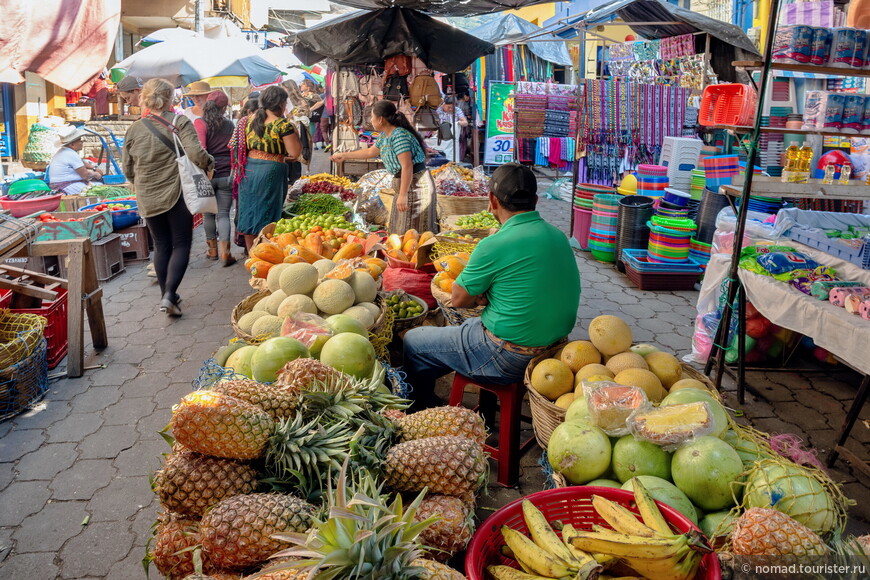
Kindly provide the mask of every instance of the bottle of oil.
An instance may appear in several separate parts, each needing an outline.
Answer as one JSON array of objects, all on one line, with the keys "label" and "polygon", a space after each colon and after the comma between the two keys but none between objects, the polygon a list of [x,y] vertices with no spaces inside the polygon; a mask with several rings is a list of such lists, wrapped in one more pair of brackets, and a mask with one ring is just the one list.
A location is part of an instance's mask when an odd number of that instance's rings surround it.
[{"label": "bottle of oil", "polygon": [[799,178],[795,180],[800,183],[806,183],[810,177],[813,154],[813,149],[805,142],[799,150],[799,161],[798,168]]},{"label": "bottle of oil", "polygon": [[825,169],[824,177],[822,183],[826,185],[831,185],[834,181],[834,174],[836,169],[833,164],[828,164]]},{"label": "bottle of oil", "polygon": [[843,164],[841,168],[839,182],[840,185],[849,185],[849,181],[851,174],[851,170],[852,168],[850,164]]},{"label": "bottle of oil", "polygon": [[800,151],[797,142],[792,141],[786,151],[786,164],[782,173],[782,183],[794,182],[795,176],[799,168],[799,163]]}]

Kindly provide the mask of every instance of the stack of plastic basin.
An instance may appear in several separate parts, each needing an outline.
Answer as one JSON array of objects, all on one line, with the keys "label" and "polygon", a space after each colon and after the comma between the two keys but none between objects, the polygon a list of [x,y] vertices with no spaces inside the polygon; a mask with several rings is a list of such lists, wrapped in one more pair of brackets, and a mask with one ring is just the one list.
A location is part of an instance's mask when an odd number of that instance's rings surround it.
[{"label": "stack of plastic basin", "polygon": [[615,252],[617,267],[620,271],[625,271],[622,262],[622,249],[646,249],[649,241],[649,228],[646,223],[652,218],[654,210],[653,205],[654,199],[644,196],[633,195],[624,197],[618,201],[618,220]]},{"label": "stack of plastic basin", "polygon": [[719,185],[730,185],[734,176],[739,173],[738,155],[715,155],[704,158],[702,162],[705,171],[706,187],[709,189],[718,190]]},{"label": "stack of plastic basin", "polygon": [[638,184],[636,194],[655,198],[662,197],[666,188],[669,187],[668,168],[661,165],[642,164],[638,166],[637,176]]},{"label": "stack of plastic basin", "polygon": [[573,202],[574,222],[572,235],[583,250],[589,250],[589,234],[592,221],[593,199],[595,195],[602,194],[615,194],[615,189],[611,187],[607,187],[593,184],[582,183],[577,185],[575,189]]},{"label": "stack of plastic basin", "polygon": [[618,202],[623,197],[615,194],[599,194],[594,196],[593,203],[592,222],[589,235],[589,248],[594,258],[603,262],[614,262],[616,258],[615,251],[619,207]]},{"label": "stack of plastic basin", "polygon": [[684,263],[688,261],[690,246],[690,240],[696,230],[695,223],[687,219],[666,218],[659,216],[653,216],[649,222],[650,234],[648,249],[648,258],[650,262],[659,263]]}]

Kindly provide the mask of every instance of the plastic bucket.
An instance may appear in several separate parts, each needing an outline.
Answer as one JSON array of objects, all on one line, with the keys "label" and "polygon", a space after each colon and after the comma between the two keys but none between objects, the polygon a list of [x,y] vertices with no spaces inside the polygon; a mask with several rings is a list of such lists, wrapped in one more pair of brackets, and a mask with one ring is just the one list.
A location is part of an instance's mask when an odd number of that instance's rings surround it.
[{"label": "plastic bucket", "polygon": [[575,207],[573,210],[574,212],[574,221],[573,236],[583,250],[588,249],[589,233],[592,220],[592,212],[590,211]]}]

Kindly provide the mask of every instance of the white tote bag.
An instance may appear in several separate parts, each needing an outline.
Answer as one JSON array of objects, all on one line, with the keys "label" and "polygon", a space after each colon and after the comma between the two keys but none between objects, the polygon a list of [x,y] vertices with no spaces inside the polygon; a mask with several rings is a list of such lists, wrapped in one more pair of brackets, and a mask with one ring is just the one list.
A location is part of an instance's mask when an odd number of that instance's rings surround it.
[{"label": "white tote bag", "polygon": [[[193,214],[209,213],[216,214],[218,210],[216,201],[215,192],[206,173],[190,160],[181,143],[176,131],[172,131],[173,135],[178,166],[181,182],[182,194],[189,211]],[[173,120],[173,127],[178,117]]]}]

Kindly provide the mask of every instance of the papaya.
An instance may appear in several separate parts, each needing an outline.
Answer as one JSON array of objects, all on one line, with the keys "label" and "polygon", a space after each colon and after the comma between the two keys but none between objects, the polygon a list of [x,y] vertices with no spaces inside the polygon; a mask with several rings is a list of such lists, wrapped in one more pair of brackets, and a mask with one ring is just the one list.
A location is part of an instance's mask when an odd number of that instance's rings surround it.
[{"label": "papaya", "polygon": [[366,271],[377,281],[383,273],[384,270],[377,265],[368,263],[370,264],[366,264]]},{"label": "papaya", "polygon": [[444,272],[438,272],[433,279],[433,282],[437,287],[446,292],[452,292],[452,288],[455,281],[451,278]]},{"label": "papaya", "polygon": [[445,274],[454,280],[461,274],[468,262],[454,255],[452,256],[447,256],[434,262],[437,271],[445,273]]},{"label": "papaya", "polygon": [[260,260],[274,264],[283,262],[284,254],[281,249],[277,244],[264,242],[256,245],[251,249],[251,256]]},{"label": "papaya", "polygon": [[298,255],[289,255],[284,258],[283,262],[292,264],[293,263],[308,263]]},{"label": "papaya", "polygon": [[381,271],[385,270],[387,266],[387,262],[381,259],[373,257],[367,257],[363,259],[367,265],[374,265],[379,267]]},{"label": "papaya", "polygon": [[274,264],[266,261],[261,260],[257,260],[251,265],[250,271],[253,277],[258,278],[266,278],[269,271]]},{"label": "papaya", "polygon": [[462,251],[464,252],[459,252],[454,255],[466,261],[466,263],[470,260],[470,256],[471,257],[469,253]]},{"label": "papaya", "polygon": [[324,277],[327,279],[335,279],[344,281],[348,281],[353,275],[355,271],[352,264],[350,262],[346,262],[337,266],[328,272]]},{"label": "papaya", "polygon": [[396,250],[401,250],[403,245],[403,241],[401,237],[397,234],[391,234],[387,239],[386,244],[389,249]]},{"label": "papaya", "polygon": [[405,254],[409,256],[413,256],[416,252],[418,244],[416,239],[410,239],[403,245],[402,250]]},{"label": "papaya", "polygon": [[400,261],[405,262],[409,262],[411,259],[400,250],[394,249],[388,251],[388,255],[393,258]]},{"label": "papaya", "polygon": [[331,260],[333,258],[336,251],[331,245],[324,243],[322,249],[321,253],[322,258]]},{"label": "papaya", "polygon": [[245,260],[244,265],[245,269],[250,272],[251,268],[252,267],[254,263],[258,261],[256,258],[247,258],[249,259]]},{"label": "papaya", "polygon": [[350,259],[362,256],[363,250],[362,244],[356,242],[346,244],[336,252],[332,259],[336,262],[342,259]]},{"label": "papaya", "polygon": [[280,247],[285,248],[290,245],[297,244],[298,242],[296,236],[291,233],[284,233],[277,236],[272,240]]},{"label": "papaya", "polygon": [[301,245],[312,252],[320,256],[322,255],[323,247],[323,241],[321,237],[316,233],[310,233],[305,237],[304,241]]},{"label": "papaya", "polygon": [[419,234],[416,229],[411,229],[406,231],[402,239],[403,247],[410,241],[413,240],[416,242],[419,240]]},{"label": "papaya", "polygon": [[419,243],[418,245],[422,246],[423,244],[435,236],[432,231],[426,231],[421,234],[419,239]]},{"label": "papaya", "polygon": [[297,255],[307,262],[312,264],[323,257],[317,254],[302,246],[302,245],[290,245],[287,250],[287,255]]}]

